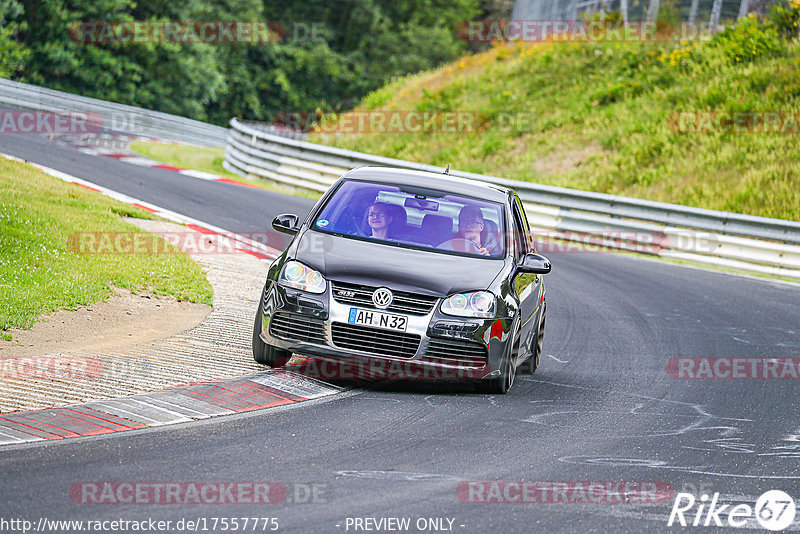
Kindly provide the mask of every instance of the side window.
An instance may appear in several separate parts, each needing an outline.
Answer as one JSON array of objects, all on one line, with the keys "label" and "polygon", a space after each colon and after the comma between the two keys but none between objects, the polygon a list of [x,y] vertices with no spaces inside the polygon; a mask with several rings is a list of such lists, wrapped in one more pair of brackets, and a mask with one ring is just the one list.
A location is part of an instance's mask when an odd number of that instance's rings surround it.
[{"label": "side window", "polygon": [[529,226],[525,212],[519,197],[515,195],[514,197],[515,217],[520,219],[522,232],[519,239],[524,243],[525,249],[525,253],[535,252],[535,248],[532,244],[532,238]]},{"label": "side window", "polygon": [[520,215],[519,209],[516,204],[513,207],[513,239],[515,247],[515,256],[518,261],[521,261],[522,257],[528,252],[528,244],[527,234],[523,220]]}]

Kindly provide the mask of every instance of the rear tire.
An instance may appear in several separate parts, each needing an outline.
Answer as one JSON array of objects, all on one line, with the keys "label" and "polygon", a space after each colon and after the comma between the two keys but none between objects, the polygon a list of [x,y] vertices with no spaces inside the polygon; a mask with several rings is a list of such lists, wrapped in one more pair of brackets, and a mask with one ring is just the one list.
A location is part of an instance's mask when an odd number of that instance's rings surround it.
[{"label": "rear tire", "polygon": [[253,336],[252,347],[254,360],[260,364],[268,365],[271,367],[280,367],[285,365],[291,357],[291,352],[286,350],[271,346],[265,343],[260,336],[262,329],[262,306],[264,301],[265,291],[264,289],[257,309],[253,331]]}]

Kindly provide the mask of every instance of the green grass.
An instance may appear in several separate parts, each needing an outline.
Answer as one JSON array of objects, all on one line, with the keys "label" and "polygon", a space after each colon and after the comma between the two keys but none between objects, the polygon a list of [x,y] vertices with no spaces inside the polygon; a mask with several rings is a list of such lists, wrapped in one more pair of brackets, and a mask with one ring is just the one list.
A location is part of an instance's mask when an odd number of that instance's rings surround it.
[{"label": "green grass", "polygon": [[181,300],[212,304],[212,289],[201,269],[190,257],[158,239],[162,245],[176,253],[158,255],[138,254],[77,254],[68,245],[70,236],[80,232],[124,232],[145,233],[122,220],[119,215],[153,219],[150,214],[75,185],[50,177],[26,164],[0,159],[0,259],[0,338],[9,339],[10,328],[30,328],[39,316],[62,308],[72,309],[107,299],[115,287],[175,297]]},{"label": "green grass", "polygon": [[[455,111],[474,113],[476,128],[456,133],[316,133],[309,140],[364,152],[520,180],[727,211],[796,220],[800,219],[800,134],[754,133],[680,133],[669,126],[676,111],[772,111],[800,114],[800,42],[782,37],[774,28],[751,17],[724,33],[687,42],[616,43],[513,43],[496,45],[485,53],[468,56],[437,70],[399,79],[364,98],[357,110],[418,111]],[[502,121],[509,117],[516,119],[509,124]]]},{"label": "green grass", "polygon": [[220,147],[203,147],[174,143],[170,144],[151,142],[137,142],[130,145],[131,150],[141,155],[166,164],[177,167],[202,171],[247,183],[254,186],[285,194],[293,194],[315,199],[319,198],[320,194],[311,192],[299,191],[260,179],[246,178],[230,172],[222,166],[225,149]]},{"label": "green grass", "polygon": [[138,142],[130,144],[130,149],[137,153],[160,162],[177,167],[197,170],[219,175],[238,180],[242,180],[241,176],[228,172],[223,166],[225,148],[219,147],[202,147],[175,143]]}]

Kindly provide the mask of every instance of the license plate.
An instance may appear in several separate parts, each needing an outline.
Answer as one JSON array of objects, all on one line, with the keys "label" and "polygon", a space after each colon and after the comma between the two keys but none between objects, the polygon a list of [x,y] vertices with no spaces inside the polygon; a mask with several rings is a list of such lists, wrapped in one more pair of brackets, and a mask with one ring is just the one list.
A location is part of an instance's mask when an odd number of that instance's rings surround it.
[{"label": "license plate", "polygon": [[405,316],[364,309],[355,308],[351,308],[349,314],[348,322],[351,324],[364,325],[376,327],[394,331],[405,332],[407,327],[408,318]]}]

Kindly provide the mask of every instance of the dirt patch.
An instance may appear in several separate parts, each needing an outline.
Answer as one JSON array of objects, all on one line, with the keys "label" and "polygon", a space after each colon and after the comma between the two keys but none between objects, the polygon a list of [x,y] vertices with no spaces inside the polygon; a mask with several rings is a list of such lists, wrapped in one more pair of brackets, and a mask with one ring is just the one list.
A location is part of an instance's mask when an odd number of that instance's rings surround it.
[{"label": "dirt patch", "polygon": [[555,150],[537,159],[534,163],[534,168],[537,173],[544,176],[551,175],[562,175],[576,169],[588,161],[590,157],[603,151],[602,146],[595,140],[587,146],[570,150]]},{"label": "dirt patch", "polygon": [[12,341],[0,340],[0,358],[42,355],[52,353],[107,349],[119,350],[137,343],[160,340],[199,325],[212,310],[211,306],[177,300],[173,298],[161,297],[147,293],[135,294],[123,289],[116,289],[107,302],[99,302],[74,311],[60,310],[44,317],[29,330],[10,330]]}]

